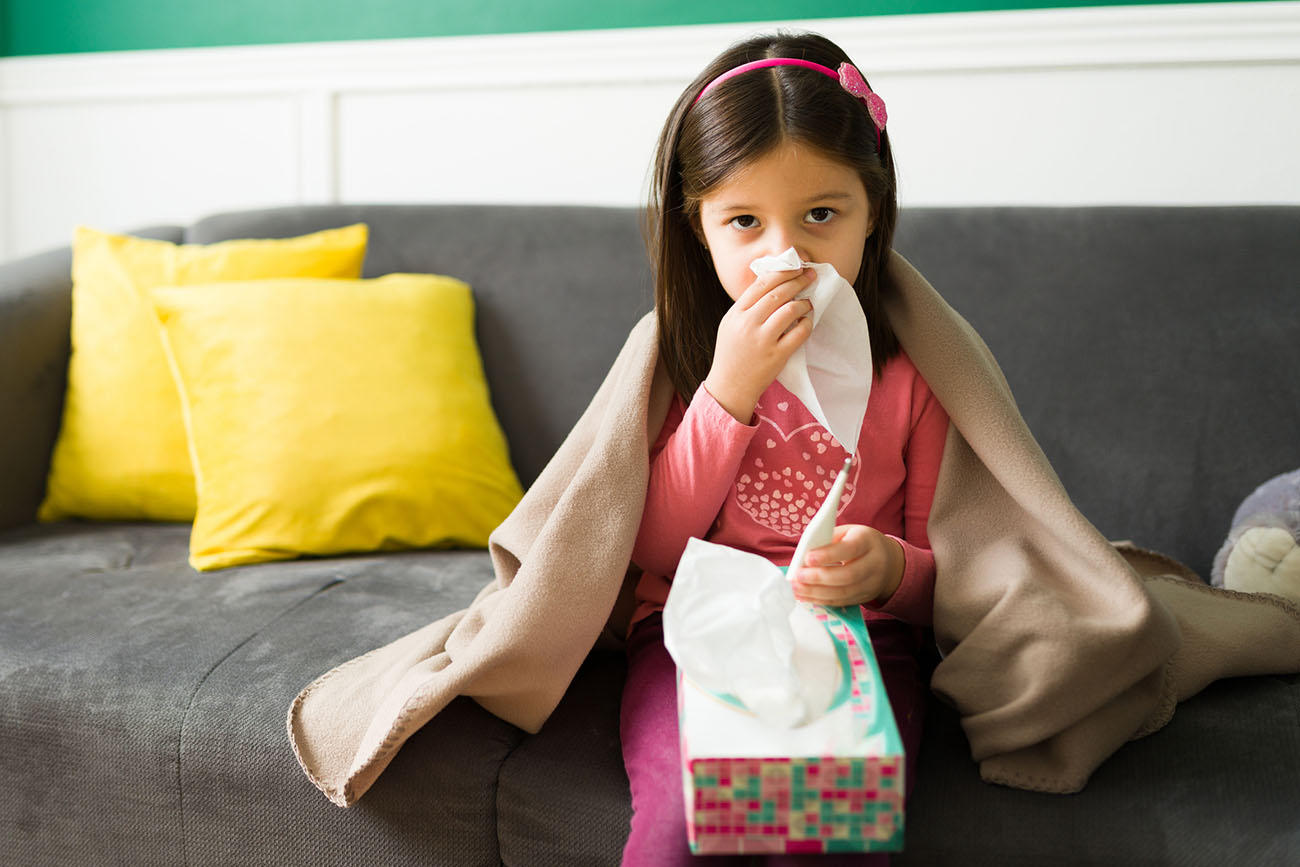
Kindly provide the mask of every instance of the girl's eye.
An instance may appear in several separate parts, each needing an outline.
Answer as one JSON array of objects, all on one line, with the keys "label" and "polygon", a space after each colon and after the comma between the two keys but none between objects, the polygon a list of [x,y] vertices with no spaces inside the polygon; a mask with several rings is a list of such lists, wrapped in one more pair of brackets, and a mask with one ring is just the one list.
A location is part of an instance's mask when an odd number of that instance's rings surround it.
[{"label": "girl's eye", "polygon": [[826,207],[818,207],[810,210],[808,215],[810,222],[817,223],[825,223],[829,221],[835,213],[833,209]]},{"label": "girl's eye", "polygon": [[749,229],[754,227],[757,223],[756,218],[748,214],[735,217],[730,221],[730,225],[740,229]]}]

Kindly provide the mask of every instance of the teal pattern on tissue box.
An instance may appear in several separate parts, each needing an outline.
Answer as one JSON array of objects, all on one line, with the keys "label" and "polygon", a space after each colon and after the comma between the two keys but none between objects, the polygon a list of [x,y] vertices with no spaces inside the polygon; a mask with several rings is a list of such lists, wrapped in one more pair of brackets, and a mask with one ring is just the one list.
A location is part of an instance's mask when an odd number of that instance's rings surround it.
[{"label": "teal pattern on tissue box", "polygon": [[839,685],[828,712],[804,726],[788,730],[763,723],[731,696],[712,694],[678,674],[679,715],[688,833],[691,850],[698,854],[747,853],[822,853],[902,850],[904,823],[904,750],[859,607],[808,606],[831,636],[840,668]]}]

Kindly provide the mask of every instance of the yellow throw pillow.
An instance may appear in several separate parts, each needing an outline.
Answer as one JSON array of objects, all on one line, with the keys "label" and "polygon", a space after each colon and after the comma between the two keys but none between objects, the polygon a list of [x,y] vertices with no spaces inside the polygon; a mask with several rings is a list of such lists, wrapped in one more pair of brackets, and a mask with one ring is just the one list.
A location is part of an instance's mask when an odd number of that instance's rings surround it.
[{"label": "yellow throw pillow", "polygon": [[52,458],[45,499],[38,513],[39,520],[51,521],[71,517],[111,520],[191,521],[195,514],[194,480],[175,386],[162,351],[149,291],[156,287],[273,277],[359,278],[366,251],[369,230],[364,223],[283,240],[236,240],[207,245],[184,245],[78,228],[73,249],[72,346],[62,425]]},{"label": "yellow throw pillow", "polygon": [[159,289],[152,293],[182,403],[198,485],[198,508],[190,543],[190,564],[201,570],[311,555],[421,547],[486,546],[488,536],[523,495],[509,459],[506,440],[492,409],[474,334],[471,288],[454,278],[396,273],[374,280],[346,281],[287,279]]}]

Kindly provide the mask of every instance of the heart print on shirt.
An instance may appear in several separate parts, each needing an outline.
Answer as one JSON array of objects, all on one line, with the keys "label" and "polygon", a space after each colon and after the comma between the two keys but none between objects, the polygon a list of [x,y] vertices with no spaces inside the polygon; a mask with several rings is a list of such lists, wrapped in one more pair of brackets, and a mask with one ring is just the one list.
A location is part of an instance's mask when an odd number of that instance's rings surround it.
[{"label": "heart print on shirt", "polygon": [[[778,386],[765,395],[754,411],[758,429],[742,462],[735,486],[735,498],[743,511],[759,524],[781,535],[797,539],[833,485],[834,480],[848,453],[793,395]],[[855,453],[838,513],[842,514],[856,493],[860,461]],[[785,393],[776,399],[771,399],[773,390]]]}]

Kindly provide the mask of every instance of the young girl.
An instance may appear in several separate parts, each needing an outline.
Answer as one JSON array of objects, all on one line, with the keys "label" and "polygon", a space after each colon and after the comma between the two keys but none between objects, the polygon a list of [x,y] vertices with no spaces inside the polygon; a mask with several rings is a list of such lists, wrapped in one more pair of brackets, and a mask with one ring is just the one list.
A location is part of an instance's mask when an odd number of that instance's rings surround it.
[{"label": "young girl", "polygon": [[[621,733],[634,813],[623,865],[669,865],[689,862],[679,756],[674,664],[663,645],[661,615],[677,562],[692,535],[759,554],[779,565],[789,564],[801,533],[847,452],[776,379],[789,357],[812,335],[811,304],[796,296],[812,282],[812,270],[753,275],[750,262],[794,247],[803,261],[829,263],[853,286],[866,314],[875,368],[867,410],[832,543],[809,554],[807,565],[791,577],[797,599],[827,605],[861,604],[906,750],[909,789],[920,738],[925,689],[916,659],[932,615],[934,564],[925,532],[949,418],[899,345],[881,308],[890,289],[885,273],[897,212],[894,171],[884,107],[840,48],[816,35],[782,35],[749,40],[724,52],[684,91],[666,123],[657,151],[651,209],[659,351],[678,394],[651,452],[649,488],[632,560],[643,570],[629,642],[629,667],[622,705]],[[817,856],[811,863],[871,863],[857,856]]]}]

